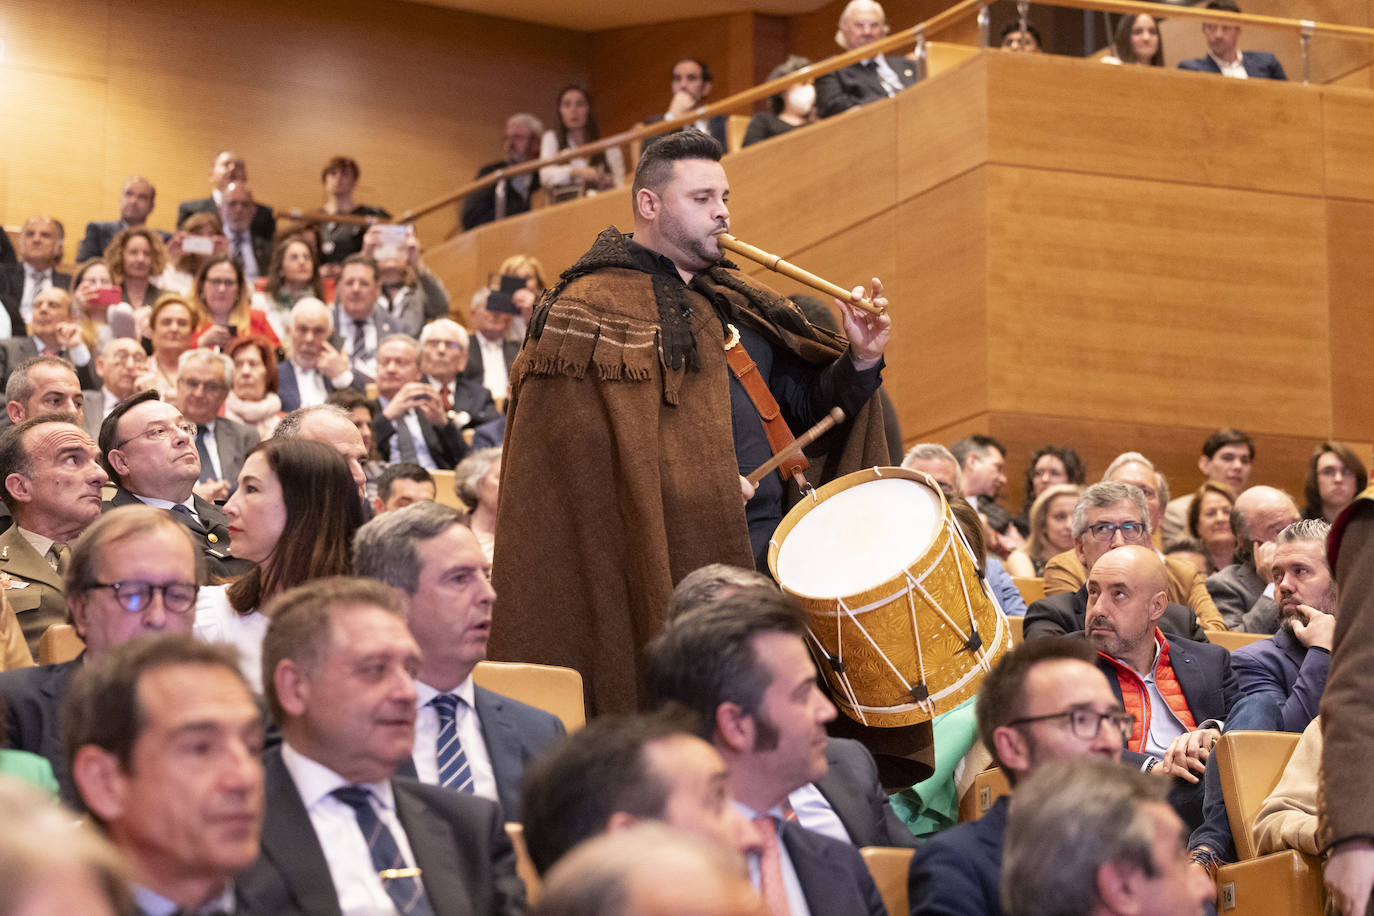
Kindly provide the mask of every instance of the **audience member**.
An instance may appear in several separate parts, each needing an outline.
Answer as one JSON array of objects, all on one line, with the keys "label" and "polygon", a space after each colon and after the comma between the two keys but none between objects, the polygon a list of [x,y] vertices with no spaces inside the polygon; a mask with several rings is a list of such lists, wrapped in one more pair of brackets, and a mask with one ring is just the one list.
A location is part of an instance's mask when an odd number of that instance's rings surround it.
[{"label": "audience member", "polygon": [[313,407],[324,403],[326,398],[336,390],[356,386],[360,393],[365,382],[350,369],[348,357],[335,346],[333,315],[328,306],[312,296],[300,300],[292,307],[288,331],[290,357],[278,365],[278,389],[282,410],[288,413],[300,407]]},{"label": "audience member", "polygon": [[[1059,554],[1046,568],[1047,597],[1030,604],[1023,626],[1024,635],[1027,640],[1076,632],[1084,629],[1089,602],[1088,579],[1095,564],[1111,550],[1128,545],[1149,545],[1148,512],[1143,494],[1134,485],[1112,482],[1101,482],[1085,488],[1079,497],[1072,516],[1073,554]],[[1158,625],[1166,632],[1196,640],[1205,640],[1199,620],[1188,607],[1167,601]],[[1062,570],[1071,563],[1075,570],[1082,568],[1081,584],[1071,591],[1066,586],[1049,593],[1050,574],[1056,566]],[[1165,560],[1170,587],[1175,587],[1175,577],[1180,576],[1191,582],[1197,571],[1184,560]]]},{"label": "audience member", "polygon": [[1215,890],[1190,863],[1184,848],[1184,827],[1166,802],[1164,788],[1158,781],[1128,769],[1094,761],[1080,760],[1050,764],[1019,789],[1008,819],[1001,899],[1007,916],[1183,916],[1203,913]]},{"label": "audience member", "polygon": [[500,276],[512,276],[524,278],[526,282],[525,288],[513,291],[511,295],[517,314],[510,324],[506,334],[507,338],[518,343],[523,340],[527,324],[532,315],[534,305],[543,294],[547,286],[543,264],[536,258],[527,254],[515,254],[506,258],[497,269]]},{"label": "audience member", "polygon": [[718,849],[736,851],[747,856],[756,844],[754,828],[731,802],[726,764],[714,747],[693,733],[694,723],[686,711],[677,706],[654,714],[599,717],[534,761],[524,774],[522,817],[526,845],[537,872],[545,875],[571,850],[597,834],[621,832],[649,822],[661,822],[681,833],[694,835]]},{"label": "audience member", "polygon": [[207,260],[196,277],[193,289],[193,302],[196,308],[196,327],[192,337],[192,346],[223,349],[235,338],[256,335],[267,338],[275,347],[280,344],[266,313],[251,307],[251,281],[244,273],[236,258],[226,254],[213,256]]},{"label": "audience member", "polygon": [[1163,564],[1155,552],[1146,546],[1128,545],[1106,552],[1089,571],[1089,599],[1085,631],[1088,641],[1098,652],[1098,665],[1137,722],[1126,746],[1142,760],[1144,768],[1174,777],[1170,800],[1191,830],[1201,824],[1203,795],[1201,779],[1211,749],[1241,695],[1226,649],[1162,632],[1157,625],[1167,605],[1167,578]]},{"label": "audience member", "polygon": [[72,295],[75,317],[81,329],[82,341],[93,351],[98,351],[116,336],[109,323],[108,309],[112,303],[108,299],[101,301],[102,296],[114,297],[114,290],[122,302],[122,295],[103,259],[91,259],[79,265],[73,277]]},{"label": "audience member", "polygon": [[136,308],[152,306],[163,292],[155,283],[167,264],[167,253],[160,234],[146,226],[136,226],[119,231],[104,253],[104,259],[113,281],[121,290],[121,300]]},{"label": "audience member", "polygon": [[[203,212],[213,213],[221,217],[227,230],[228,222],[224,215],[228,198],[227,189],[231,183],[243,184],[247,182],[247,172],[245,160],[235,152],[226,150],[216,156],[210,173],[211,193],[209,197],[185,201],[179,203],[176,224],[181,228],[192,214]],[[276,231],[272,208],[261,204],[255,204],[250,218],[252,235],[270,243]]]},{"label": "audience member", "polygon": [[206,502],[219,503],[228,498],[235,485],[245,457],[260,438],[254,429],[220,415],[232,383],[234,363],[227,355],[211,350],[193,349],[185,352],[180,359],[177,388],[177,406],[184,418],[196,425],[195,444],[200,463],[200,474],[194,490]]},{"label": "audience member", "polygon": [[408,232],[403,245],[391,251],[382,244],[381,227],[372,227],[364,236],[363,255],[374,258],[378,266],[379,294],[378,308],[389,314],[403,333],[415,338],[427,321],[446,316],[449,312],[449,299],[441,281],[430,272],[422,261],[419,241],[412,231]]},{"label": "audience member", "polygon": [[377,402],[380,409],[373,422],[374,441],[382,458],[392,463],[400,461],[415,462],[429,469],[453,469],[467,451],[457,416],[444,408],[438,392],[420,379],[420,346],[415,339],[402,334],[390,334],[382,340],[377,353]]},{"label": "audience member", "polygon": [[303,298],[312,297],[322,301],[326,298],[314,250],[304,236],[298,234],[285,237],[274,245],[263,292],[252,293],[251,307],[265,315],[278,339],[285,339],[289,332],[289,319],[292,307]]},{"label": "audience member", "polygon": [[1007,616],[1024,616],[1027,610],[1024,600],[1014,581],[999,559],[989,553],[987,546],[992,537],[988,531],[985,519],[962,497],[955,496],[948,499],[949,508],[969,545],[980,578],[984,578],[995,597],[999,606]]},{"label": "audience member", "polygon": [[[333,156],[323,168],[321,176],[326,198],[321,208],[325,213],[367,217],[377,220],[390,220],[390,213],[379,207],[355,204],[352,196],[360,177],[360,169],[356,161],[346,156]],[[362,250],[364,227],[352,223],[326,222],[320,225],[320,272],[325,276],[337,278],[342,264],[348,257]]]},{"label": "audience member", "polygon": [[469,511],[468,524],[489,563],[494,555],[496,516],[499,493],[502,449],[498,446],[472,450],[455,468],[455,482],[456,494]]},{"label": "audience member", "polygon": [[1319,771],[1323,746],[1320,717],[1313,719],[1303,731],[1285,766],[1278,782],[1265,799],[1253,823],[1252,832],[1258,856],[1289,849],[1295,849],[1308,855],[1318,856],[1322,853],[1318,838],[1318,799]]},{"label": "audience member", "polygon": [[177,294],[169,293],[163,295],[152,308],[149,318],[152,352],[147,361],[147,367],[153,378],[153,387],[166,397],[175,394],[177,373],[181,355],[192,346],[192,337],[196,322],[196,311],[189,299]]},{"label": "audience member", "polygon": [[277,392],[279,384],[276,349],[268,339],[257,335],[235,338],[225,351],[232,361],[233,373],[232,387],[225,400],[223,414],[227,419],[241,424],[253,430],[259,439],[269,437],[283,414],[281,399]]},{"label": "audience member", "polygon": [[1202,541],[1194,538],[1186,538],[1174,542],[1163,549],[1161,553],[1165,558],[1172,557],[1187,561],[1197,570],[1204,573],[1211,569],[1211,559],[1206,546]]},{"label": "audience member", "polygon": [[[918,81],[915,66],[909,59],[880,53],[839,70],[819,77],[815,81],[817,114],[823,119],[852,108],[894,95]],[[851,51],[879,40],[888,35],[889,29],[882,6],[873,0],[850,0],[842,12],[835,40],[843,49]]]},{"label": "audience member", "polygon": [[[623,154],[619,147],[611,147],[588,157],[579,156],[562,163],[543,166],[538,172],[540,185],[557,200],[579,196],[619,187],[624,184],[626,172]],[[565,88],[559,93],[557,107],[557,127],[543,133],[540,148],[540,159],[549,159],[566,150],[595,142],[601,138],[590,96],[584,88],[574,85]]]},{"label": "audience member", "polygon": [[221,210],[225,232],[229,245],[229,253],[241,271],[248,284],[252,284],[261,276],[265,276],[270,262],[272,250],[272,235],[258,235],[256,228],[257,205],[250,187],[245,180],[231,182],[225,189]]},{"label": "audience member", "polygon": [[929,474],[941,488],[946,498],[962,495],[962,476],[959,462],[946,447],[937,443],[919,443],[908,451],[903,460],[902,467]]},{"label": "audience member", "polygon": [[739,858],[702,839],[657,823],[642,823],[594,838],[574,850],[563,863],[552,870],[533,911],[534,916],[679,916],[767,916],[770,912],[743,874],[743,864]]},{"label": "audience member", "polygon": [[[76,262],[82,262],[101,257],[119,232],[125,229],[145,225],[155,206],[156,189],[149,180],[141,176],[132,176],[125,180],[121,188],[120,219],[115,221],[91,221],[87,223],[84,236],[76,251]],[[161,241],[167,241],[169,234],[158,230]]]},{"label": "audience member", "polygon": [[427,323],[418,337],[421,345],[420,369],[426,382],[437,391],[442,407],[457,415],[455,422],[463,428],[474,428],[497,419],[500,415],[490,393],[480,380],[467,377],[465,373],[470,343],[469,335],[463,327],[450,319],[442,318]]},{"label": "audience member", "polygon": [[158,392],[149,390],[125,399],[106,416],[98,439],[106,470],[116,486],[114,494],[105,505],[105,512],[120,506],[144,504],[165,510],[192,533],[205,561],[207,579],[223,580],[246,572],[250,564],[232,554],[228,521],[222,510],[194,493],[202,469],[196,445],[197,426],[187,420],[175,406],[162,400]]},{"label": "audience member", "polygon": [[[1165,561],[1169,580],[1169,601],[1188,607],[1199,623],[1206,629],[1228,629],[1208,590],[1206,575],[1189,562],[1177,557],[1167,561],[1161,553],[1160,558]],[[1162,516],[1163,506],[1167,498],[1166,483],[1144,456],[1133,451],[1118,457],[1109,467],[1103,481],[1132,485],[1144,495],[1147,508],[1147,526],[1152,535]],[[1053,595],[1078,589],[1087,581],[1087,569],[1079,556],[1065,553],[1051,558],[1045,566],[1044,574],[1046,595]],[[1147,543],[1155,543],[1153,537]]]},{"label": "audience member", "polygon": [[[1224,484],[1230,488],[1233,498],[1248,487],[1254,460],[1254,445],[1249,435],[1239,430],[1228,428],[1215,431],[1204,442],[1198,464],[1207,481]],[[1168,502],[1162,526],[1162,540],[1165,545],[1187,534],[1187,519],[1190,505],[1196,494],[1190,493]]]},{"label": "audience member", "polygon": [[1368,482],[1368,475],[1359,456],[1343,443],[1327,440],[1317,446],[1310,461],[1304,489],[1307,504],[1302,513],[1304,519],[1323,519],[1329,524],[1334,524],[1339,515],[1352,503],[1356,495],[1364,491]]},{"label": "audience member", "polygon": [[1029,520],[1030,511],[1034,501],[1049,487],[1070,484],[1080,487],[1086,483],[1086,470],[1080,457],[1072,448],[1046,445],[1032,453],[1026,469],[1024,498],[1020,515],[1013,520],[1024,536],[1029,537],[1032,529]]},{"label": "audience member", "polygon": [[6,402],[6,422],[12,426],[45,412],[59,412],[82,416],[84,411],[84,395],[78,375],[68,361],[58,356],[31,356],[21,361],[7,379],[5,392]]},{"label": "audience member", "polygon": [[790,599],[772,590],[754,589],[675,619],[647,648],[645,689],[650,705],[673,701],[687,706],[696,717],[698,736],[710,741],[726,762],[731,798],[759,830],[759,852],[751,858],[751,876],[772,912],[885,913],[884,905],[855,847],[788,821],[783,806],[791,792],[826,775],[825,726],[836,712],[822,691],[803,639],[805,630],[799,610]]},{"label": "audience member", "polygon": [[[981,684],[976,706],[978,735],[1009,782],[1014,797],[1033,772],[1055,761],[1092,757],[1114,762],[1121,759],[1123,740],[1135,722],[1095,665],[1093,651],[1080,640],[1050,639],[1021,644],[999,660]],[[910,867],[908,885],[911,914],[955,914],[976,913],[1000,916],[1004,836],[1012,797],[1003,796],[979,819],[944,830],[918,848]]]},{"label": "audience member", "polygon": [[35,753],[47,759],[58,779],[62,796],[69,804],[78,802],[65,755],[59,709],[74,676],[86,662],[98,661],[117,646],[136,638],[169,632],[189,634],[201,567],[194,544],[185,530],[160,511],[146,507],[125,507],[100,516],[73,545],[63,578],[65,599],[62,621],[69,619],[77,635],[84,641],[84,652],[74,660],[0,673],[0,703],[7,709],[5,746]]},{"label": "audience member", "polygon": [[[1232,564],[1235,557],[1236,537],[1231,527],[1230,517],[1236,496],[1228,485],[1209,480],[1204,483],[1197,493],[1185,498],[1188,502],[1188,509],[1186,533],[1200,542],[1204,549],[1205,562],[1197,569],[1209,575]],[[1183,539],[1175,538],[1172,546],[1183,543]]]},{"label": "audience member", "polygon": [[[1202,32],[1208,46],[1208,53],[1205,57],[1182,60],[1178,69],[1217,74],[1240,79],[1259,78],[1286,80],[1286,75],[1281,64],[1273,54],[1263,51],[1241,51],[1239,47],[1240,25],[1223,22],[1203,22]],[[1241,13],[1240,7],[1232,0],[1208,0],[1204,9]]]},{"label": "audience member", "polygon": [[950,449],[960,467],[962,489],[960,494],[978,511],[983,512],[986,504],[994,501],[1006,483],[1005,466],[1005,450],[1001,443],[989,436],[975,435],[957,441]]},{"label": "audience member", "polygon": [[1135,15],[1126,14],[1122,16],[1114,35],[1112,47],[1113,54],[1102,59],[1104,63],[1121,64],[1125,63],[1159,67],[1164,67],[1164,55],[1157,20],[1147,12]]},{"label": "audience member", "polygon": [[403,600],[389,587],[368,579],[328,578],[289,591],[272,602],[263,654],[263,678],[273,718],[280,727],[284,744],[265,755],[267,806],[260,859],[236,880],[265,913],[299,909],[298,900],[317,900],[306,912],[383,911],[517,914],[525,911],[524,888],[515,873],[515,858],[496,803],[470,795],[391,776],[411,755],[415,737],[416,675],[422,663],[419,646],[406,628]]},{"label": "audience member", "polygon": [[488,308],[490,290],[482,289],[472,299],[471,320],[473,332],[470,338],[467,364],[463,377],[481,382],[497,402],[504,403],[509,391],[509,370],[520,348],[520,342],[509,340],[507,334],[513,315]]},{"label": "audience member", "polygon": [[95,362],[96,372],[103,381],[102,387],[95,391],[83,392],[82,414],[84,427],[94,438],[98,438],[100,426],[106,416],[123,400],[151,385],[151,377],[146,369],[146,356],[138,342],[130,338],[114,338],[105,345]]},{"label": "audience member", "polygon": [[2,497],[15,522],[0,535],[0,572],[6,580],[5,593],[18,619],[32,656],[37,657],[39,638],[49,626],[67,621],[67,604],[63,595],[63,576],[69,556],[69,546],[100,514],[100,492],[108,477],[101,468],[97,447],[74,414],[49,412],[35,414],[0,433],[0,473],[4,473]]},{"label": "audience member", "polygon": [[407,624],[417,644],[425,647],[416,677],[415,749],[411,759],[399,765],[397,774],[416,777],[426,783],[499,802],[506,821],[522,821],[520,783],[527,763],[565,734],[563,724],[551,714],[473,684],[473,668],[484,659],[496,595],[489,582],[490,565],[457,510],[427,500],[375,519],[359,530],[352,553],[357,574],[376,579],[398,590],[408,607]]},{"label": "audience member", "polygon": [[75,319],[71,297],[64,289],[49,287],[35,296],[26,334],[0,340],[0,377],[6,378],[25,362],[41,355],[61,359],[75,370],[82,389],[94,388],[95,381],[91,371],[91,352],[82,339],[80,326]]},{"label": "audience member", "polygon": [[[782,134],[814,121],[816,117],[816,90],[814,82],[810,80],[796,83],[769,97],[769,110],[753,113],[741,144],[745,147]],[[781,78],[809,66],[812,62],[807,58],[791,54],[787,59],[772,70],[766,78],[770,81]]]},{"label": "audience member", "polygon": [[[494,184],[468,194],[464,199],[461,212],[461,225],[464,232],[480,225],[529,211],[534,194],[540,190],[538,170],[499,180]],[[475,178],[480,178],[495,171],[524,163],[536,158],[543,126],[534,115],[522,112],[513,115],[506,121],[503,142],[503,159],[480,166]]]},{"label": "audience member", "polygon": [[377,350],[382,339],[389,335],[403,332],[401,326],[387,313],[376,308],[380,294],[379,268],[376,262],[362,254],[348,256],[343,263],[338,286],[339,291],[334,324],[341,338],[340,344],[355,375],[367,376],[362,385],[376,377]]},{"label": "audience member", "polygon": [[0,337],[16,336],[22,333],[32,313],[32,303],[39,293],[51,287],[70,289],[71,276],[55,270],[62,260],[63,242],[63,228],[60,222],[46,215],[35,215],[26,219],[22,227],[19,242],[19,263],[0,265],[0,302],[4,307],[4,314],[0,316]]},{"label": "audience member", "polygon": [[[162,274],[156,279],[156,285],[165,290],[184,295],[190,295],[196,274],[211,256],[228,253],[228,239],[223,235],[223,225],[217,212],[199,212],[191,215],[182,223],[167,245],[168,263]],[[197,241],[191,239],[206,239],[209,243]]]},{"label": "audience member", "polygon": [[1036,577],[1043,576],[1046,564],[1054,556],[1074,549],[1075,545],[1072,522],[1072,517],[1080,492],[1079,487],[1072,484],[1055,484],[1042,491],[1031,505],[1029,513],[1029,542],[1011,552],[1005,564],[1008,572],[1015,576]]},{"label": "audience member", "polygon": [[15,916],[68,913],[86,916],[121,916],[132,911],[133,902],[126,885],[125,865],[114,848],[90,825],[74,822],[70,812],[19,779],[9,776],[0,779],[0,874],[0,911]]},{"label": "audience member", "polygon": [[999,45],[1002,49],[1014,52],[1033,53],[1038,54],[1043,52],[1043,41],[1039,30],[1033,25],[1026,23],[1023,28],[1020,20],[1013,20],[1004,26],[1000,34]]},{"label": "audience member", "polygon": [[397,510],[419,502],[433,502],[437,494],[436,484],[428,470],[417,464],[408,461],[387,465],[377,481],[377,496],[373,501],[374,514],[378,515]]},{"label": "audience member", "polygon": [[260,714],[234,665],[232,654],[181,635],[122,646],[98,663],[84,667],[74,681],[65,706],[67,752],[83,803],[129,861],[134,897],[140,913],[256,911],[237,891],[232,878],[257,858],[264,805],[261,753],[264,734]]},{"label": "audience member", "polygon": [[[358,421],[343,409],[331,403],[297,409],[284,417],[273,434],[273,439],[300,438],[325,443],[343,457],[352,477],[365,512],[367,508],[367,478],[364,473],[364,465],[368,463],[372,448],[365,440]],[[365,406],[368,402],[362,395],[349,389],[338,393],[357,397]],[[365,425],[366,430],[370,435],[370,425]]]},{"label": "audience member", "polygon": [[1296,505],[1287,493],[1268,486],[1254,486],[1241,493],[1232,507],[1230,523],[1236,538],[1235,562],[1207,578],[1206,587],[1229,629],[1252,633],[1273,634],[1280,624],[1278,609],[1273,599],[1273,585],[1270,579],[1275,536],[1300,518]]},{"label": "audience member", "polygon": [[[650,124],[687,115],[705,104],[705,99],[711,92],[713,80],[709,66],[703,61],[685,56],[674,63],[671,73],[671,97],[666,113],[646,119]],[[700,118],[688,125],[711,136],[725,149],[729,149],[726,132],[728,117],[724,114],[718,114],[708,119]]]}]

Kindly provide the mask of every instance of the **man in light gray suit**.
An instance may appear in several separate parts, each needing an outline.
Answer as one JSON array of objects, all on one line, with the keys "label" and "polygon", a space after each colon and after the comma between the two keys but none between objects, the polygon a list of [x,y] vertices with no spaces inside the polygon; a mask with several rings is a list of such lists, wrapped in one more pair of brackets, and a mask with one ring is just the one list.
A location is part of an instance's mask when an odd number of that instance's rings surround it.
[{"label": "man in light gray suit", "polygon": [[[489,580],[490,566],[476,538],[455,509],[425,501],[379,516],[359,529],[354,542],[354,567],[358,575],[379,579],[404,594],[409,605],[408,627],[425,652],[416,678],[417,714],[414,755],[397,769],[398,775],[417,776],[421,781],[499,801],[507,821],[520,821],[520,779],[527,762],[566,731],[554,715],[473,685],[472,670],[485,657],[495,595]],[[455,767],[446,746],[456,736],[464,763]]]},{"label": "man in light gray suit", "polygon": [[253,428],[219,416],[232,382],[233,364],[229,357],[219,352],[197,348],[185,351],[178,361],[177,402],[183,416],[197,425],[196,446],[201,464],[200,477],[193,491],[208,502],[223,502],[236,487],[237,477],[248,452],[260,439]]}]

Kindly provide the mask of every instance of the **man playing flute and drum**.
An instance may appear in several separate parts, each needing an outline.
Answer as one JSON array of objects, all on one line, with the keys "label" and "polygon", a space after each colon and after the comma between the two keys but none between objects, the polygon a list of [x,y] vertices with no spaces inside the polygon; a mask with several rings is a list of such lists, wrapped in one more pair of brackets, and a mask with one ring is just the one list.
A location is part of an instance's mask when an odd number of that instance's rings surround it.
[{"label": "man playing flute and drum", "polygon": [[[634,178],[634,236],[608,228],[537,305],[524,346],[513,367],[496,541],[494,584],[499,599],[492,657],[571,666],[583,673],[595,713],[626,712],[636,708],[638,650],[660,631],[672,586],[690,571],[714,561],[750,568],[766,556],[767,542],[798,488],[771,472],[754,489],[743,477],[778,452],[776,420],[773,446],[761,415],[778,412],[798,435],[839,406],[850,419],[815,442],[808,476],[817,483],[860,468],[890,464],[876,393],[892,323],[878,278],[870,284],[871,312],[840,301],[845,337],[813,327],[794,303],[743,274],[723,257],[719,237],[729,229],[729,187],[716,140],[692,128],[657,137],[645,147]],[[766,383],[751,395],[734,372],[751,373]]]}]

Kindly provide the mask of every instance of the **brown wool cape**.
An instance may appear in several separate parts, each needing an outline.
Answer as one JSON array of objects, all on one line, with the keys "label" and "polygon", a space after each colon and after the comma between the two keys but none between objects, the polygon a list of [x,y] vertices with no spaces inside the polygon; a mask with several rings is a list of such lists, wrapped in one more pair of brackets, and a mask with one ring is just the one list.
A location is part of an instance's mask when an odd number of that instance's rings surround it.
[{"label": "brown wool cape", "polygon": [[[719,311],[754,327],[774,344],[819,367],[846,353],[846,339],[808,324],[794,305],[722,260],[684,288],[635,269],[624,236],[611,227],[540,301],[523,348],[513,365],[494,560],[496,600],[490,658],[572,666],[585,678],[590,713],[632,712],[638,703],[640,650],[661,630],[673,585],[692,570],[714,561],[753,568],[732,436],[729,383]],[[811,455],[813,482],[889,461],[877,396],[852,420],[814,444],[821,449]],[[678,327],[665,329],[660,318],[660,299],[667,301]],[[662,344],[677,333],[675,352]]]}]

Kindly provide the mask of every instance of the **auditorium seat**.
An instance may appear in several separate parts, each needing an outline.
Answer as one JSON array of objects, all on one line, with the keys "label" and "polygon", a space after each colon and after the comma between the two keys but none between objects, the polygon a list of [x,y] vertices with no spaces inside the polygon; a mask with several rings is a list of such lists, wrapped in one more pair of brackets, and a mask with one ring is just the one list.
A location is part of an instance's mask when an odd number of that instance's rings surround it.
[{"label": "auditorium seat", "polygon": [[908,888],[908,875],[913,849],[874,846],[861,848],[860,852],[881,896],[889,914],[905,914],[909,912]]},{"label": "auditorium seat", "polygon": [[1265,634],[1225,631],[1216,631],[1208,630],[1207,635],[1207,640],[1230,651],[1235,650],[1259,640],[1269,637]]},{"label": "auditorium seat", "polygon": [[39,665],[56,664],[75,659],[85,648],[84,642],[71,624],[53,624],[46,629],[40,637],[38,659]]},{"label": "auditorium seat", "polygon": [[474,682],[480,686],[551,713],[559,718],[569,733],[580,728],[586,723],[582,676],[576,670],[564,667],[524,663],[483,661],[478,663],[473,673]]}]

